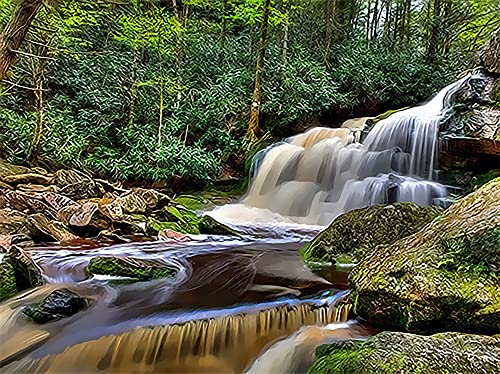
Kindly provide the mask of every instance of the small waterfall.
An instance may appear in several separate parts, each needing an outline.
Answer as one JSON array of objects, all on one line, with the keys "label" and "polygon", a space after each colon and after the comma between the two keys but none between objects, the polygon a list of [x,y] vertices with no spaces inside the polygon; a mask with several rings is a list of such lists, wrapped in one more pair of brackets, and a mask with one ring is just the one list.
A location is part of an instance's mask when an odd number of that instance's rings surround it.
[{"label": "small waterfall", "polygon": [[305,326],[289,337],[274,344],[256,359],[250,368],[246,370],[246,374],[277,373],[306,373],[308,369],[316,359],[315,350],[319,345],[338,340],[365,339],[372,334],[356,322],[352,320],[345,323],[337,323],[324,326]]},{"label": "small waterfall", "polygon": [[77,369],[82,372],[112,371],[117,372],[200,372],[215,371],[219,372],[242,371],[264,348],[277,339],[285,338],[305,325],[324,325],[347,321],[351,305],[345,301],[345,292],[315,301],[305,301],[294,304],[285,303],[266,309],[212,318],[206,318],[182,323],[148,327],[139,327],[118,334],[110,335],[68,347],[63,352],[44,355],[35,352],[0,369],[3,372],[69,372]]},{"label": "small waterfall", "polygon": [[453,95],[468,77],[443,88],[428,104],[397,112],[377,123],[367,135],[363,142],[359,144],[359,129],[339,128],[315,128],[267,148],[257,154],[253,161],[250,186],[246,195],[240,204],[225,205],[211,212],[216,218],[236,225],[250,222],[256,224],[287,224],[328,225],[336,216],[351,210],[377,204],[409,201],[422,205],[430,205],[435,198],[447,196],[446,187],[432,181],[437,160],[439,127],[452,103]]}]

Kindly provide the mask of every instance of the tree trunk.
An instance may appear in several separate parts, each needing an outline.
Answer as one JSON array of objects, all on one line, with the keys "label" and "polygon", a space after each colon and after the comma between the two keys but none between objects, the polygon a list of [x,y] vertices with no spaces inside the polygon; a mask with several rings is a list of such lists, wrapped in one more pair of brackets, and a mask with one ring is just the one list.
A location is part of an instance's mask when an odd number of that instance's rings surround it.
[{"label": "tree trunk", "polygon": [[11,18],[0,35],[0,82],[6,77],[6,75],[16,58],[16,52],[20,47],[26,35],[33,20],[42,4],[42,0],[22,0],[16,7]]},{"label": "tree trunk", "polygon": [[253,100],[250,112],[250,119],[247,133],[247,137],[251,144],[255,143],[258,139],[260,130],[259,121],[261,105],[263,94],[262,79],[263,75],[265,54],[267,45],[268,24],[270,9],[270,0],[264,0],[263,17],[260,32],[260,44],[257,58],[256,67],[255,83],[253,95]]},{"label": "tree trunk", "polygon": [[441,0],[433,0],[433,17],[428,46],[427,53],[427,59],[431,62],[437,54],[439,43],[440,24],[441,4]]},{"label": "tree trunk", "polygon": [[131,79],[132,77],[132,82],[130,90],[130,102],[128,124],[129,127],[133,125],[135,117],[137,110],[137,100],[138,78],[138,73],[141,56],[141,52],[135,49],[134,48],[133,55],[132,74]]},{"label": "tree trunk", "polygon": [[287,64],[288,45],[289,39],[289,25],[288,20],[284,23],[283,40],[282,49],[283,47],[282,56],[282,62],[283,68],[285,68]]},{"label": "tree trunk", "polygon": [[221,31],[220,36],[221,48],[225,48],[225,42],[227,31],[227,27],[228,7],[228,0],[223,0],[223,9],[222,20]]},{"label": "tree trunk", "polygon": [[35,61],[33,64],[33,75],[34,85],[35,91],[34,91],[36,102],[36,122],[33,136],[31,153],[30,157],[32,163],[37,164],[40,152],[40,148],[43,129],[44,117],[44,100],[43,83],[44,61]]}]

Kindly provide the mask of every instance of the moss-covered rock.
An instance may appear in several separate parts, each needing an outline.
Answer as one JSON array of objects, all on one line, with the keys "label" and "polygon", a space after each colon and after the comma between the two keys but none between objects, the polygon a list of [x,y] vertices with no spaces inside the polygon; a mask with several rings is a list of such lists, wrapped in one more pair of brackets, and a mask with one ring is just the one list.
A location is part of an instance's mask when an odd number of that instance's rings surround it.
[{"label": "moss-covered rock", "polygon": [[320,234],[301,250],[305,260],[309,262],[358,262],[368,252],[380,244],[388,244],[416,232],[443,212],[439,207],[425,207],[410,203],[398,203],[390,206],[377,205],[351,211],[338,217]]},{"label": "moss-covered rock", "polygon": [[108,257],[96,257],[91,259],[87,268],[88,271],[92,274],[96,274],[114,276],[118,276],[134,278],[142,281],[160,278],[169,278],[175,276],[176,272],[174,269],[170,268],[165,265],[156,263],[152,261],[140,260],[132,258]]},{"label": "moss-covered rock", "polygon": [[39,303],[27,306],[23,309],[23,313],[33,320],[35,322],[41,324],[71,316],[83,310],[89,306],[90,300],[79,295],[74,292],[67,289],[59,289],[48,295],[44,300]]},{"label": "moss-covered rock", "polygon": [[418,232],[388,245],[382,245],[367,254],[349,275],[349,282],[352,289],[351,299],[354,304],[354,312],[374,324],[414,332],[456,331],[496,333],[500,332],[500,260],[500,177],[488,183],[475,192],[463,198],[448,209],[445,213]]},{"label": "moss-covered rock", "polygon": [[427,336],[396,332],[383,332],[365,341],[340,341],[333,344],[320,346],[316,352],[318,358],[310,369],[308,373],[341,373],[364,374],[387,374],[418,373],[422,374],[449,373],[497,373],[500,366],[500,336],[492,336],[470,335],[451,332]]},{"label": "moss-covered rock", "polygon": [[42,285],[44,282],[40,270],[30,257],[20,247],[12,246],[7,254],[0,254],[0,301],[12,297],[17,293],[24,290]]},{"label": "moss-covered rock", "polygon": [[0,159],[0,180],[2,180],[7,177],[15,175],[25,174],[30,172],[30,169],[26,167],[14,165],[4,161]]},{"label": "moss-covered rock", "polygon": [[204,215],[200,220],[198,225],[200,233],[210,235],[229,235],[238,236],[239,234],[237,231],[219,222],[212,217],[208,215]]}]

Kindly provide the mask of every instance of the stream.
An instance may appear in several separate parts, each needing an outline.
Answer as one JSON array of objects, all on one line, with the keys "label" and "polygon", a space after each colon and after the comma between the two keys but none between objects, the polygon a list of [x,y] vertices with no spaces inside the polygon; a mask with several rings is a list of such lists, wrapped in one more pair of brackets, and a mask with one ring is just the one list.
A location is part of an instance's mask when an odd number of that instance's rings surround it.
[{"label": "stream", "polygon": [[[0,306],[0,315],[4,327],[0,334],[3,345],[3,372],[88,372],[103,371],[136,372],[273,372],[306,371],[313,360],[315,346],[333,339],[365,337],[371,335],[370,328],[348,320],[349,306],[340,302],[347,293],[347,273],[342,271],[313,272],[306,267],[298,251],[318,231],[298,226],[285,228],[273,234],[256,230],[237,239],[219,236],[197,236],[194,241],[180,244],[157,242],[138,242],[112,245],[62,246],[48,243],[28,251],[42,269],[48,284],[21,294]],[[151,260],[177,268],[176,279],[160,279],[132,283],[126,278],[88,275],[85,270],[91,258],[99,255],[128,257]],[[89,308],[70,317],[40,325],[29,320],[21,311],[24,306],[40,301],[54,290],[66,288],[94,301]]]}]

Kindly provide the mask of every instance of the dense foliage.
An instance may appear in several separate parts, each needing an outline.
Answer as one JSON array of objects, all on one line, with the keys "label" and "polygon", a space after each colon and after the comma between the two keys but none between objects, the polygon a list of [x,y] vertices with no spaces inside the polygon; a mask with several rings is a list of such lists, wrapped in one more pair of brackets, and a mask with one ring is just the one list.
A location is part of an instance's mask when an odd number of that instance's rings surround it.
[{"label": "dense foliage", "polygon": [[[217,177],[223,163],[241,159],[245,133],[252,96],[263,0],[186,0],[182,1],[136,0],[117,2],[80,0],[59,2],[57,6],[45,4],[38,13],[9,76],[0,86],[0,156],[17,163],[29,161],[53,168],[62,166],[84,168],[118,179],[159,181],[177,178],[186,181],[208,181]],[[498,24],[491,16],[498,7],[495,1],[481,0],[412,1],[408,0],[307,1],[277,0],[271,2],[270,31],[266,52],[262,114],[263,126],[274,138],[291,134],[296,124],[318,116],[327,121],[326,125],[336,125],[347,117],[365,115],[413,104],[425,99],[451,81],[474,61],[474,52]],[[12,0],[0,0],[0,26],[8,21],[14,6]],[[40,141],[34,140],[39,129]]]}]

